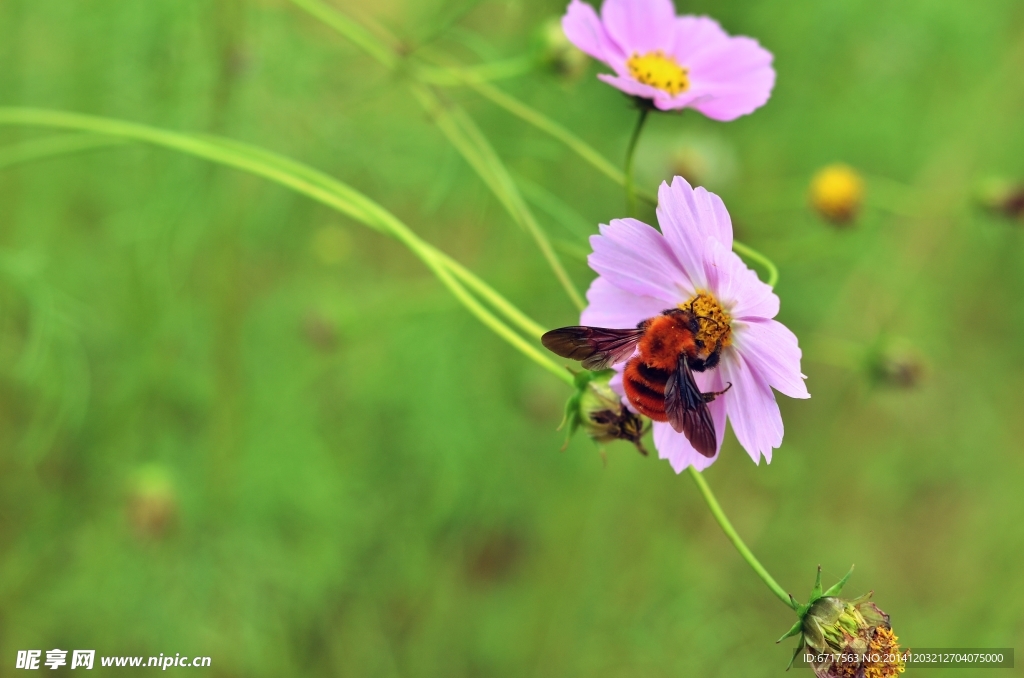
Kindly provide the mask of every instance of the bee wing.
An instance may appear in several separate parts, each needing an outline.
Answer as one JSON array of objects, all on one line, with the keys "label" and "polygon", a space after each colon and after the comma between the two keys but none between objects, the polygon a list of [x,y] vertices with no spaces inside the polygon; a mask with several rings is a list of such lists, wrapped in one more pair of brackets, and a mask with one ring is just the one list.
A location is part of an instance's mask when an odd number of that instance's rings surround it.
[{"label": "bee wing", "polygon": [[611,365],[626,360],[633,353],[638,342],[644,333],[644,329],[612,329],[582,326],[571,326],[550,331],[544,334],[541,339],[544,346],[561,357],[581,361],[584,368],[596,371],[606,369]]},{"label": "bee wing", "polygon": [[710,411],[696,382],[685,355],[680,356],[676,371],[667,381],[665,391],[665,411],[669,422],[675,431],[683,433],[697,452],[706,457],[712,457],[716,453],[717,447],[716,433]]}]

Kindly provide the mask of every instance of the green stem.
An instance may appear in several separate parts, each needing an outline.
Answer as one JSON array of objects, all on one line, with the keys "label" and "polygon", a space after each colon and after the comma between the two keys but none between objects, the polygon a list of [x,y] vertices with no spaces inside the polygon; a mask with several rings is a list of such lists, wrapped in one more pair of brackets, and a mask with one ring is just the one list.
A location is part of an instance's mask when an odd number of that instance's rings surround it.
[{"label": "green stem", "polygon": [[[477,172],[517,223],[531,235],[551,269],[573,303],[580,310],[587,304],[576,288],[547,237],[519,193],[507,170],[484,136],[467,114],[454,104],[443,104],[428,86],[416,80],[410,80],[410,85],[414,94],[449,140]],[[393,70],[399,70],[403,63],[400,54],[373,35],[366,29],[343,13],[317,0],[291,0],[296,4],[365,50],[382,64]]]},{"label": "green stem", "polygon": [[[624,173],[588,144],[563,126],[492,85],[481,82],[465,81],[466,85],[500,107],[559,141],[600,172],[619,185],[624,186],[626,181]],[[657,195],[641,189],[635,189],[636,195],[652,205],[657,205]]]},{"label": "green stem", "polygon": [[322,22],[343,35],[387,68],[392,69],[398,66],[400,60],[395,50],[398,46],[397,42],[391,46],[383,44],[381,40],[360,24],[341,12],[318,0],[290,0],[295,4]]},{"label": "green stem", "polygon": [[734,239],[733,244],[733,249],[738,253],[761,264],[766,270],[768,274],[767,284],[772,287],[775,287],[779,278],[778,268],[771,259],[752,248]]},{"label": "green stem", "polygon": [[[544,328],[530,318],[480,278],[447,255],[424,241],[423,243],[456,277],[473,290],[527,335],[538,338],[545,332]],[[345,186],[330,176],[303,164],[257,147],[221,137],[199,135],[201,138],[248,155],[336,193]],[[372,224],[366,224],[375,228]]]},{"label": "green stem", "polygon": [[93,150],[124,144],[125,140],[106,136],[91,134],[70,134],[30,140],[11,145],[0,149],[0,169],[44,159]]},{"label": "green stem", "polygon": [[498,106],[561,142],[600,172],[618,184],[623,185],[625,181],[623,173],[593,148],[563,126],[490,84],[465,80],[466,85]]},{"label": "green stem", "polygon": [[640,114],[630,139],[626,154],[625,167],[624,173],[625,179],[625,187],[627,203],[627,214],[632,217],[637,217],[636,195],[634,183],[634,160],[635,152],[642,130],[650,112],[650,108],[646,106],[642,106],[640,110]]},{"label": "green stem", "polygon": [[487,185],[516,222],[530,234],[559,282],[572,302],[581,310],[586,304],[554,250],[546,234],[523,199],[508,171],[475,123],[461,108],[452,103],[442,102],[428,86],[413,82],[411,86],[414,93],[442,132]]},{"label": "green stem", "polygon": [[423,82],[443,87],[468,86],[482,85],[490,81],[512,78],[528,73],[536,68],[536,60],[531,54],[509,59],[470,66],[435,67],[424,64],[416,66],[415,76]]},{"label": "green stem", "polygon": [[539,339],[547,330],[527,316],[505,298],[467,269],[444,253],[435,249],[434,254],[451,272],[465,284],[503,314],[529,336]]},{"label": "green stem", "polygon": [[573,383],[573,377],[550,358],[492,314],[459,283],[455,276],[472,279],[474,288],[489,290],[485,296],[491,303],[514,316],[536,337],[541,328],[461,266],[448,268],[449,259],[420,238],[395,216],[373,201],[345,184],[294,161],[242,143],[205,136],[183,134],[123,121],[49,110],[17,108],[0,108],[0,125],[7,124],[73,129],[140,141],[168,148],[264,177],[335,209],[376,230],[392,235],[412,250],[466,308],[484,324],[537,364],[569,384]]},{"label": "green stem", "polygon": [[792,609],[796,609],[796,603],[791,597],[774,579],[757,559],[743,541],[734,528],[722,509],[701,473],[690,466],[688,471],[701,493],[711,512],[727,537],[733,544],[742,557],[769,588],[782,602]]}]

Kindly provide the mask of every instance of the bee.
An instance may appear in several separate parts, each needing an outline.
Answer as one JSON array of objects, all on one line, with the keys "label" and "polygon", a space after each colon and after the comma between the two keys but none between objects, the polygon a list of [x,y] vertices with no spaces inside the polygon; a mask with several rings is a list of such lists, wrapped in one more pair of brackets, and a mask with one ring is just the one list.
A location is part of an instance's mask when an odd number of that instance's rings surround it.
[{"label": "bee", "polygon": [[695,314],[691,308],[672,308],[639,323],[635,329],[613,329],[583,326],[564,327],[547,332],[542,337],[542,344],[557,355],[582,362],[583,367],[592,370],[601,370],[628,359],[623,374],[623,385],[627,399],[642,414],[654,421],[667,422],[678,432],[683,433],[697,452],[707,457],[713,457],[717,449],[716,433],[708,404],[731,388],[731,382],[723,391],[702,393],[692,374],[714,368],[719,364],[722,347],[721,335],[712,347],[701,338],[701,321],[719,324],[713,319]]}]

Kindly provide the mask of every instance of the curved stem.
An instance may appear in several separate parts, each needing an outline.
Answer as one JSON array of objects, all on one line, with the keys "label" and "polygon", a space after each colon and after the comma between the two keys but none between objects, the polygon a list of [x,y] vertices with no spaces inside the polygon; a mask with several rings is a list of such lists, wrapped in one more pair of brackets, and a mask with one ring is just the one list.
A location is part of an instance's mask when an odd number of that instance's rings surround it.
[{"label": "curved stem", "polygon": [[[579,309],[585,308],[586,303],[569,276],[550,242],[519,193],[507,170],[484,136],[465,112],[454,104],[444,105],[427,85],[414,78],[408,81],[414,94],[452,144],[481,177],[516,222],[532,236],[545,259],[572,302]],[[366,51],[383,65],[397,72],[403,65],[400,52],[377,39],[365,28],[341,12],[317,0],[293,0],[291,1],[325,23]]]},{"label": "curved stem", "polygon": [[466,285],[503,314],[528,335],[539,339],[547,330],[527,316],[504,297],[459,263],[440,250],[433,249],[434,255],[458,278]]},{"label": "curved stem", "polygon": [[467,81],[463,81],[466,85],[495,104],[562,143],[604,175],[620,185],[624,185],[625,179],[623,172],[594,149],[566,128],[496,87],[486,83]]},{"label": "curved stem", "polygon": [[16,165],[75,153],[112,147],[126,143],[125,139],[93,134],[70,134],[40,139],[34,139],[10,145],[0,149],[0,170]]},{"label": "curved stem", "polygon": [[[500,89],[486,82],[461,76],[459,69],[447,68],[466,85],[498,106],[560,142],[601,173],[619,185],[625,185],[625,174],[591,146],[562,125]],[[657,196],[647,191],[637,190],[637,196],[653,205],[657,203]]]},{"label": "curved stem", "polygon": [[487,185],[517,223],[531,235],[555,276],[572,302],[579,309],[583,309],[586,304],[554,250],[546,234],[523,199],[508,171],[483,134],[464,110],[452,103],[443,103],[429,87],[415,82],[411,84],[413,92],[445,136]]},{"label": "curved stem", "polygon": [[526,74],[533,70],[536,65],[536,60],[531,54],[523,56],[470,66],[454,66],[446,67],[440,66],[416,65],[415,76],[423,82],[442,87],[450,87],[466,85],[474,87],[491,81],[511,78]]},{"label": "curved stem", "polygon": [[385,67],[393,69],[399,65],[400,59],[396,53],[399,44],[387,45],[359,23],[353,20],[346,15],[318,0],[290,0],[296,5],[346,37]]},{"label": "curved stem", "polygon": [[792,598],[774,579],[752,553],[740,537],[725,514],[700,472],[695,470],[692,466],[687,469],[701,493],[711,512],[726,535],[743,558],[776,596],[788,607],[796,610],[796,603]]},{"label": "curved stem", "polygon": [[[425,248],[435,256],[461,281],[502,314],[528,336],[539,338],[546,330],[476,275],[448,255],[422,240]],[[329,190],[336,192],[344,185],[332,177],[318,170],[261,148],[222,137],[199,135],[201,138],[248,155]],[[375,228],[371,223],[366,225]]]},{"label": "curved stem", "polygon": [[633,217],[637,216],[636,202],[636,195],[634,183],[634,160],[635,152],[641,133],[650,111],[649,107],[643,106],[640,110],[640,114],[630,139],[626,154],[624,174],[625,180],[624,184],[626,193],[627,205],[627,211],[629,216]]},{"label": "curved stem", "polygon": [[733,249],[738,253],[761,264],[766,270],[768,274],[767,284],[772,287],[775,287],[779,278],[778,268],[771,259],[752,248],[734,239],[733,244]]},{"label": "curved stem", "polygon": [[[258,175],[303,194],[381,232],[392,235],[412,250],[466,308],[485,325],[537,364],[569,384],[573,383],[573,377],[534,345],[515,332],[475,299],[458,281],[455,276],[474,278],[473,285],[480,290],[487,285],[459,266],[457,274],[445,264],[451,260],[424,241],[395,216],[367,197],[343,183],[297,162],[242,143],[205,136],[183,134],[123,121],[50,110],[0,107],[0,125],[9,124],[73,129],[140,141],[171,149]],[[488,288],[488,301],[507,312],[512,311],[521,320],[527,318],[496,292]],[[530,334],[536,334],[539,328],[536,323],[529,321]]]}]

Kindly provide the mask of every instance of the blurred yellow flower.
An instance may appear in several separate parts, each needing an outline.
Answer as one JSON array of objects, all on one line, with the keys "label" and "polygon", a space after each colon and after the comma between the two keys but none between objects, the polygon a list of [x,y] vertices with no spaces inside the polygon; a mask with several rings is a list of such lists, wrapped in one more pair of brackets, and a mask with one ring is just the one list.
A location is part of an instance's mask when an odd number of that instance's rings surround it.
[{"label": "blurred yellow flower", "polygon": [[812,179],[810,189],[810,199],[812,207],[825,219],[837,225],[846,224],[853,220],[859,211],[863,200],[864,192],[863,179],[854,169],[844,164],[831,164],[819,170]]}]

